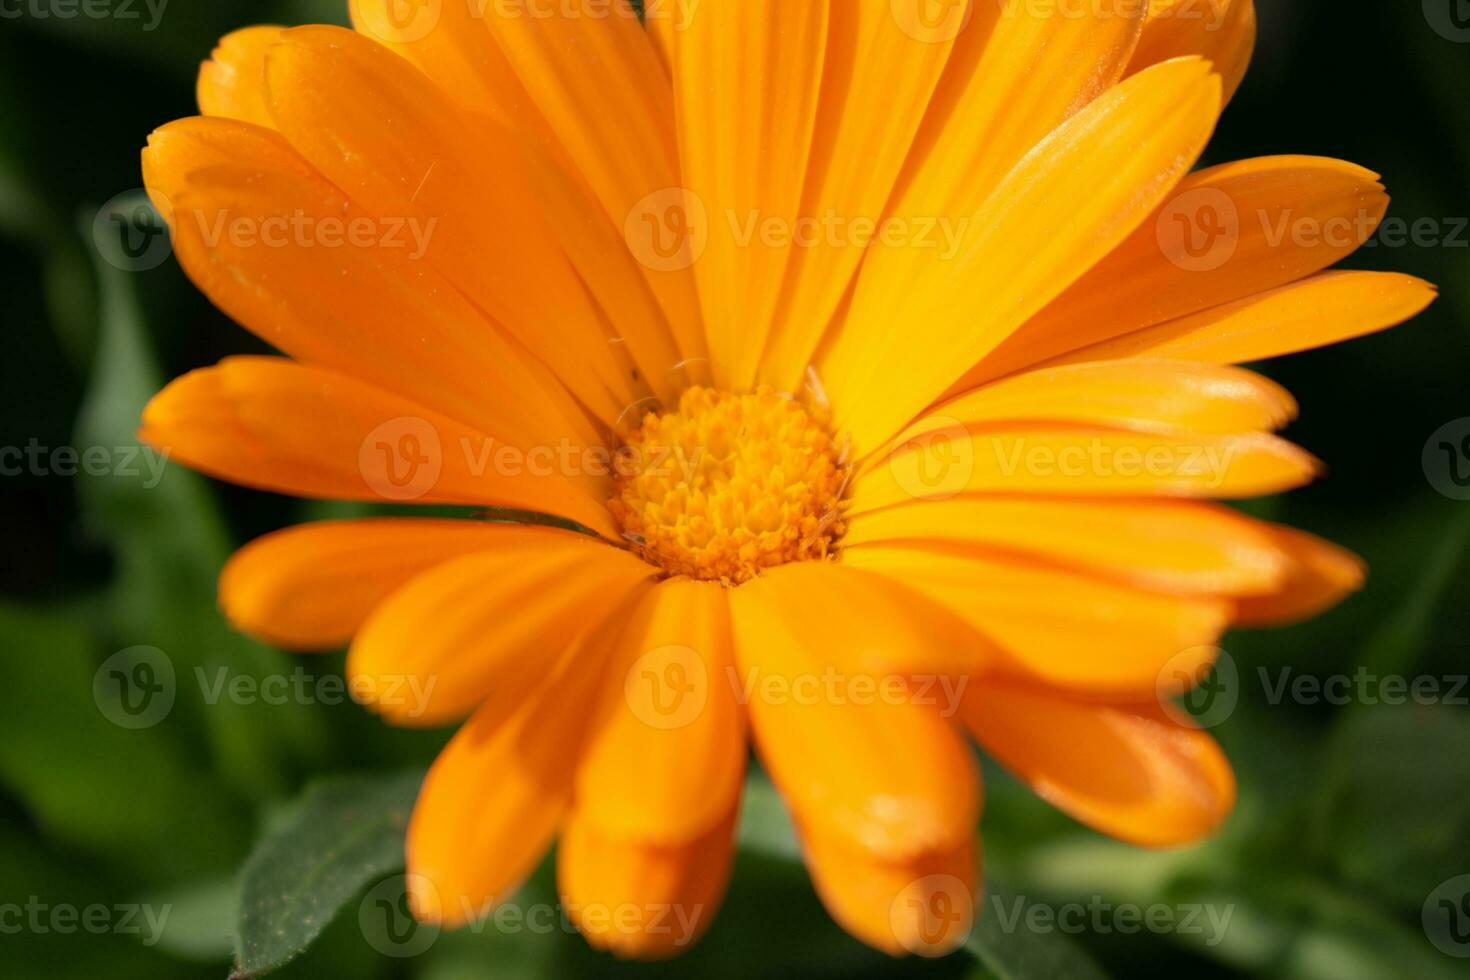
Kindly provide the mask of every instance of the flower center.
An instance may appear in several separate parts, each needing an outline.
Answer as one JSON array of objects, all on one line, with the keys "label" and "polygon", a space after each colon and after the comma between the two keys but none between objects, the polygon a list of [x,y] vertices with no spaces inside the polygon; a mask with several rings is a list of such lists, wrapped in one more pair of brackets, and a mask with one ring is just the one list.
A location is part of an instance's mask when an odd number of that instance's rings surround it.
[{"label": "flower center", "polygon": [[619,474],[609,508],[625,534],[647,560],[671,574],[735,584],[746,582],[765,569],[791,561],[822,559],[830,553],[843,530],[840,502],[848,470],[821,413],[765,387],[743,395],[695,387],[684,392],[675,410],[648,414],[620,452]]}]

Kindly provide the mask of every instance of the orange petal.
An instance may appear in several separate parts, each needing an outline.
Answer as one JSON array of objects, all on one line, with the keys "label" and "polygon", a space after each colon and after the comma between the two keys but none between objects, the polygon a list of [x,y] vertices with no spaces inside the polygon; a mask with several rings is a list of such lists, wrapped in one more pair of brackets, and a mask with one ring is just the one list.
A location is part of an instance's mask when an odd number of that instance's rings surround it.
[{"label": "orange petal", "polygon": [[233,120],[197,117],[172,123],[153,133],[144,156],[145,183],[170,218],[175,254],[192,279],[220,308],[263,339],[300,360],[332,368],[400,394],[482,431],[517,437],[519,445],[555,446],[570,435],[589,445],[600,439],[581,409],[554,377],[423,261],[416,261],[390,226],[356,207],[297,156],[277,133]]},{"label": "orange petal", "polygon": [[[829,26],[815,128],[800,211],[805,223],[787,268],[775,321],[760,368],[760,381],[783,391],[802,391],[807,365],[850,284],[871,238],[877,237],[884,210],[951,51],[953,38],[929,38],[901,21],[891,0],[860,0],[829,5]],[[881,73],[870,70],[872,65],[885,65]]]},{"label": "orange petal", "polygon": [[1288,527],[1270,526],[1278,545],[1289,557],[1287,576],[1279,590],[1270,594],[1243,598],[1238,601],[1234,620],[1237,625],[1262,627],[1290,625],[1310,619],[1336,605],[1346,597],[1362,588],[1366,578],[1366,567],[1361,559],[1347,550],[1309,534]]},{"label": "orange petal", "polygon": [[[765,0],[710,5],[689,18],[674,35],[673,66],[681,170],[684,184],[707,213],[707,231],[693,267],[698,284],[714,378],[721,387],[743,391],[752,385],[775,313],[801,203],[816,115],[828,29],[828,3],[780,4]],[[769,222],[784,230],[780,238],[767,238],[762,229]]]},{"label": "orange petal", "polygon": [[[555,529],[497,525],[501,540],[496,548],[450,561],[420,575],[379,604],[358,632],[349,653],[348,672],[360,697],[397,724],[431,726],[459,720],[488,699],[506,713],[552,669],[580,636],[604,621],[655,569],[631,555],[592,538]],[[410,681],[427,694],[411,713],[386,700]]]},{"label": "orange petal", "polygon": [[851,432],[857,450],[870,452],[945,392],[964,372],[1126,238],[1144,220],[1204,148],[1219,109],[1219,81],[1202,61],[1185,59],[1155,67],[1114,88],[1057,128],[1006,177],[956,242],[953,254],[933,248],[872,249],[857,285],[852,310],[823,373],[840,428]]},{"label": "orange petal", "polygon": [[377,605],[421,573],[462,556],[505,546],[505,526],[469,520],[374,519],[325,522],[298,526],[257,539],[234,553],[220,577],[220,602],[234,626],[282,647],[293,649],[332,649],[348,642]]},{"label": "orange petal", "polygon": [[1229,102],[1244,76],[1252,56],[1257,32],[1257,22],[1253,0],[1151,0],[1148,15],[1140,41],[1127,71],[1130,75],[1151,65],[1181,56],[1198,55],[1209,59],[1224,78],[1225,102]]},{"label": "orange petal", "polygon": [[1151,592],[1015,557],[989,558],[936,546],[876,546],[853,548],[844,555],[845,564],[892,578],[968,622],[997,648],[990,669],[999,675],[1100,695],[1150,697],[1159,687],[1159,676],[1166,666],[1193,667],[1175,660],[1181,650],[1198,650],[1202,659],[1229,623],[1233,606],[1228,600],[1206,596],[1170,595]]},{"label": "orange petal", "polygon": [[1298,405],[1284,387],[1249,371],[1206,363],[1130,358],[1030,370],[983,386],[942,402],[895,439],[900,445],[957,424],[978,426],[1003,422],[1058,421],[1151,431],[1184,430],[1211,433],[1233,433],[1276,430],[1296,418]]},{"label": "orange petal", "polygon": [[605,834],[668,846],[687,844],[727,818],[739,797],[747,754],[743,709],[737,704],[727,591],[716,584],[680,579],[657,584],[631,613],[615,655],[603,710],[595,723],[577,775],[577,796],[584,820]]},{"label": "orange petal", "polygon": [[[543,149],[557,169],[570,171],[589,193],[583,200],[600,205],[605,217],[625,238],[619,251],[625,254],[631,246],[641,265],[634,267],[652,290],[685,359],[706,359],[694,278],[686,264],[664,265],[635,245],[643,220],[661,218],[681,184],[672,87],[653,44],[627,0],[613,0],[598,7],[606,15],[596,16],[560,5],[533,13],[500,4],[489,4],[481,18],[554,144]],[[604,220],[578,213],[569,201],[563,204],[567,219],[579,225],[595,224],[602,235]],[[563,187],[552,196],[568,199],[574,190]],[[697,20],[711,14],[699,8]]]},{"label": "orange petal", "polygon": [[951,552],[999,559],[1010,553],[1028,556],[1056,565],[1120,580],[1147,589],[1190,595],[1251,595],[1273,591],[1282,584],[1288,562],[1266,527],[1226,507],[1194,502],[960,496],[946,500],[922,501],[859,515],[851,520],[843,539],[845,556],[866,545],[924,544]]},{"label": "orange petal", "polygon": [[324,499],[460,504],[517,508],[558,514],[614,538],[617,534],[602,502],[612,463],[607,454],[590,451],[570,456],[566,474],[556,471],[554,454],[515,452],[514,442],[481,433],[399,396],[338,373],[281,358],[235,357],[176,379],[150,401],[144,412],[139,438],[187,465],[221,479],[262,489]]},{"label": "orange petal", "polygon": [[650,393],[642,377],[668,378],[667,369],[679,356],[663,328],[635,332],[618,345],[561,247],[535,197],[517,138],[494,122],[465,115],[422,74],[387,49],[347,30],[312,26],[286,32],[267,58],[268,101],[279,129],[297,151],[339,187],[351,189],[353,201],[374,215],[424,230],[421,259],[440,272],[541,360],[610,428],[630,406]]},{"label": "orange petal", "polygon": [[[923,688],[903,683],[903,678],[848,665],[855,652],[831,638],[830,631],[842,623],[817,615],[793,617],[778,599],[786,590],[765,587],[765,577],[731,593],[741,684],[761,758],[784,797],[806,822],[825,828],[876,859],[900,863],[932,851],[952,849],[973,833],[979,810],[979,785],[972,757],[943,713],[955,689],[931,675]],[[863,611],[862,623],[880,651],[905,632],[922,637],[929,607],[917,607],[906,617],[884,607]],[[850,622],[857,619],[850,605],[841,615]],[[830,608],[834,600],[825,596],[822,608]]]},{"label": "orange petal", "polygon": [[1280,156],[1224,164],[1188,176],[1135,233],[971,370],[955,390],[961,390],[1078,348],[1281,286],[1326,268],[1357,249],[1374,232],[1389,203],[1375,174],[1352,164],[1316,157]]},{"label": "orange petal", "polygon": [[1229,815],[1235,800],[1235,781],[1228,762],[1211,735],[1175,721],[1159,707],[1084,703],[1047,693],[993,683],[978,683],[965,694],[964,720],[985,751],[1028,783],[1037,794],[1089,826],[1133,844],[1161,847],[1188,844],[1214,832]]},{"label": "orange petal", "polygon": [[1325,346],[1384,330],[1415,317],[1437,298],[1435,286],[1413,277],[1394,273],[1358,272],[1327,272],[1281,288],[1132,333],[1062,356],[1056,364],[1119,357],[1175,358],[1216,363],[1245,363]]},{"label": "orange petal", "polygon": [[594,805],[580,800],[563,827],[557,855],[559,891],[570,918],[591,945],[625,959],[660,960],[686,952],[711,925],[722,901],[732,868],[737,807],[731,806],[714,826],[684,845],[665,846],[605,834],[603,821],[590,810]]},{"label": "orange petal", "polygon": [[271,117],[265,103],[264,64],[267,50],[278,40],[284,28],[276,26],[256,26],[235,31],[223,37],[211,55],[211,59],[201,65],[196,88],[197,101],[201,114],[235,119],[268,127],[272,126]]},{"label": "orange petal", "polygon": [[961,946],[969,936],[977,913],[978,855],[974,837],[970,835],[949,850],[932,852],[901,862],[884,862],[852,846],[844,838],[813,825],[804,825],[801,831],[804,857],[816,890],[832,917],[850,934],[870,946],[896,957],[911,953],[929,957],[944,956]]},{"label": "orange petal", "polygon": [[490,705],[480,710],[461,728],[431,767],[411,817],[406,844],[409,897],[416,918],[450,927],[484,922],[496,905],[509,897],[536,866],[550,845],[570,801],[572,775],[583,740],[586,718],[605,673],[606,637],[598,636],[568,657],[562,669],[510,717]]},{"label": "orange petal", "polygon": [[1294,488],[1311,481],[1319,470],[1317,461],[1294,445],[1269,434],[1165,433],[1133,432],[1097,427],[1014,423],[970,428],[957,423],[931,429],[903,444],[885,458],[875,460],[854,480],[848,506],[850,516],[902,503],[948,498],[964,493],[1030,494],[1101,497],[1251,498]]}]

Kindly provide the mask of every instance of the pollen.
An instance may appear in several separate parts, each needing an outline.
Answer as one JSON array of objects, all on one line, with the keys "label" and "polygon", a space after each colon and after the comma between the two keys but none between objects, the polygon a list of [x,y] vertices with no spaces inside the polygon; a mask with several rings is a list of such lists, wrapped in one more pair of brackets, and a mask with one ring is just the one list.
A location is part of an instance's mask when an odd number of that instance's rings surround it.
[{"label": "pollen", "polygon": [[842,497],[848,475],[844,454],[832,436],[826,413],[766,388],[738,395],[696,386],[684,392],[675,410],[648,414],[619,452],[618,476],[609,507],[628,541],[649,561],[669,574],[736,585],[751,580],[763,570],[789,562],[825,559],[833,553],[843,531]]}]

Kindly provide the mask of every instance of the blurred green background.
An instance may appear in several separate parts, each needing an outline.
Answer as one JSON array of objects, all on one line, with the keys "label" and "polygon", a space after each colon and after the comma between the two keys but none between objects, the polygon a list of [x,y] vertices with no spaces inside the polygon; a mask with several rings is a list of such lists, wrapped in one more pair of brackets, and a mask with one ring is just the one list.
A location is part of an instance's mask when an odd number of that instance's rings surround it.
[{"label": "blurred green background", "polygon": [[[0,480],[5,557],[0,572],[0,974],[9,977],[223,977],[229,969],[239,867],[264,835],[257,871],[276,849],[287,879],[257,878],[258,918],[290,911],[291,877],[329,850],[349,866],[340,913],[284,977],[812,976],[1087,977],[1078,949],[1112,977],[1470,977],[1470,877],[1470,809],[1470,689],[1455,682],[1470,669],[1470,504],[1435,491],[1421,456],[1433,432],[1470,414],[1470,6],[1460,0],[1343,5],[1335,0],[1261,0],[1262,36],[1251,72],[1224,120],[1207,162],[1288,151],[1343,157],[1381,172],[1394,200],[1390,218],[1435,230],[1399,246],[1376,240],[1348,264],[1417,274],[1440,284],[1444,298],[1416,322],[1386,334],[1263,367],[1300,397],[1305,414],[1288,434],[1331,464],[1330,478],[1289,498],[1253,503],[1255,512],[1327,535],[1365,555],[1374,570],[1368,590],[1320,621],[1278,633],[1230,635],[1224,693],[1234,710],[1201,704],[1238,767],[1242,804],[1221,838],[1194,850],[1154,855],[1110,843],[1054,813],[1000,773],[988,772],[985,858],[992,891],[1052,909],[1089,909],[1082,929],[1000,935],[996,905],[987,899],[974,950],[934,963],[888,961],[843,936],[817,906],[769,793],[754,792],[733,889],[715,928],[694,954],[661,969],[623,966],[589,952],[574,935],[488,928],[478,935],[408,936],[394,917],[393,843],[415,778],[445,736],[390,730],[328,690],[284,704],[208,702],[195,677],[336,677],[342,658],[294,660],[227,631],[214,606],[214,575],[232,547],[278,526],[346,511],[218,485],[169,465],[157,480],[131,438],[139,407],[164,379],[260,345],[210,307],[172,261],[130,273],[98,260],[92,223],[104,203],[139,186],[138,152],[151,128],[193,112],[193,73],[221,33],[254,22],[341,22],[341,0],[172,2],[156,22],[143,0],[102,19],[56,16],[53,0],[0,0],[0,320],[5,326],[0,447],[33,448],[40,463],[12,466]],[[1397,706],[1375,697],[1272,698],[1279,678],[1355,678],[1361,669],[1376,677],[1433,678],[1440,696]],[[111,700],[110,676],[159,685],[159,656],[177,683],[166,718],[140,718]],[[1113,913],[1122,906],[1171,910],[1177,927],[1127,932]],[[348,844],[336,831],[366,813],[388,814],[375,836]],[[1183,928],[1189,910],[1231,916],[1224,930]],[[555,901],[545,872],[529,884],[522,904]],[[68,465],[67,449],[101,451],[93,466]]]}]

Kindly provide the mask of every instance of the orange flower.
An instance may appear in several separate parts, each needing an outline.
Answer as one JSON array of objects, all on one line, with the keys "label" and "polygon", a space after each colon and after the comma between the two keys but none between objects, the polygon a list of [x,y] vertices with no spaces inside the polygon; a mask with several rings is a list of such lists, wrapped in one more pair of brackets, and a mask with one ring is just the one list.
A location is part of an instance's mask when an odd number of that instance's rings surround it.
[{"label": "orange flower", "polygon": [[199,76],[201,116],[167,124],[150,138],[143,169],[185,269],[221,308],[288,357],[236,357],[173,382],[146,410],[142,437],[202,471],[255,487],[310,497],[500,507],[557,516],[558,526],[411,517],[306,525],[252,543],[224,571],[222,605],[240,628],[293,649],[349,647],[354,690],[395,724],[465,724],[428,774],[406,844],[418,916],[457,925],[509,893],[558,838],[564,903],[593,944],[643,958],[675,954],[709,923],[728,876],[749,735],[797,824],[814,883],[835,918],[862,941],[891,952],[943,953],[964,937],[974,903],[980,787],[965,733],[1054,804],[1096,829],[1142,845],[1176,845],[1212,832],[1233,805],[1233,777],[1215,742],[1159,703],[1209,664],[1223,629],[1307,618],[1361,585],[1360,562],[1334,546],[1207,501],[1275,493],[1310,481],[1316,462],[1272,433],[1297,410],[1285,390],[1235,365],[1338,341],[1403,322],[1431,302],[1432,287],[1403,275],[1323,271],[1371,235],[1387,201],[1373,174],[1346,163],[1294,155],[1190,171],[1248,60],[1256,26],[1250,0],[1217,0],[1206,18],[1166,2],[1078,5],[910,0],[651,3],[646,29],[623,0],[556,4],[356,3],[356,29],[257,27],[228,36]]}]

